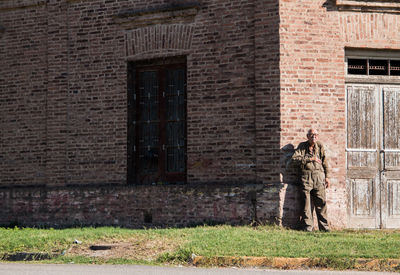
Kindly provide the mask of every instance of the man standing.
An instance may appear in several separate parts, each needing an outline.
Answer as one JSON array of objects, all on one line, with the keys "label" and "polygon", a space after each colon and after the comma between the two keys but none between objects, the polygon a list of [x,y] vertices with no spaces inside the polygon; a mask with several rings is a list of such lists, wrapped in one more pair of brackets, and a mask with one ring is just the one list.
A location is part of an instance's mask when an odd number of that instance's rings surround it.
[{"label": "man standing", "polygon": [[330,186],[328,162],[322,142],[317,141],[318,137],[318,132],[314,129],[310,129],[307,134],[307,141],[300,143],[291,159],[297,164],[301,171],[301,194],[303,205],[302,220],[305,231],[313,231],[313,220],[311,208],[311,200],[314,204],[318,220],[318,226],[320,231],[329,231],[329,227],[327,219],[327,210],[325,189]]}]

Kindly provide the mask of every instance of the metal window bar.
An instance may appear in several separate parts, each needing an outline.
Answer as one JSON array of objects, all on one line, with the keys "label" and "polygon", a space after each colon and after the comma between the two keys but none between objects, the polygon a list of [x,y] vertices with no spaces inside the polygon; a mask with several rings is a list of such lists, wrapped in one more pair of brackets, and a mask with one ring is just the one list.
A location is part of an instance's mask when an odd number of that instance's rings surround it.
[{"label": "metal window bar", "polygon": [[385,66],[370,66],[370,69],[377,70],[385,70]]},{"label": "metal window bar", "polygon": [[[392,75],[391,72],[398,71],[400,71],[400,66],[397,64],[399,60],[383,59],[381,60],[387,62],[387,65],[371,65],[370,63],[371,59],[367,58],[366,59],[362,59],[356,58],[354,59],[354,60],[351,58],[347,59],[347,69],[350,70],[366,70],[365,75],[370,75],[370,70],[379,71],[386,71],[386,74],[383,75]],[[356,60],[364,60],[366,63],[366,65],[362,64],[349,64],[349,59],[353,61]],[[396,66],[392,64],[392,61],[395,62]],[[355,74],[353,73],[348,73],[351,74]]]},{"label": "metal window bar", "polygon": [[348,68],[351,69],[365,69],[366,66],[364,65],[348,65]]}]

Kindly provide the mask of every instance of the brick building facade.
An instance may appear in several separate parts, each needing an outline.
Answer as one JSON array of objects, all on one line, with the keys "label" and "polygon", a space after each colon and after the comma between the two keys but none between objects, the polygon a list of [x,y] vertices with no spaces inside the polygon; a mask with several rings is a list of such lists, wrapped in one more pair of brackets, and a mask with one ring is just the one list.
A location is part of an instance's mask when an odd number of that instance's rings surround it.
[{"label": "brick building facade", "polygon": [[[321,139],[327,146],[333,171],[332,187],[328,191],[329,213],[333,227],[391,227],[385,217],[400,215],[400,181],[395,176],[384,182],[380,173],[376,178],[354,177],[349,162],[351,152],[372,152],[373,148],[349,146],[349,134],[366,125],[350,126],[348,110],[354,109],[347,98],[353,85],[391,85],[395,94],[400,77],[395,75],[400,46],[400,4],[394,1],[338,0],[216,0],[182,1],[160,0],[2,0],[0,4],[0,191],[1,205],[0,224],[67,226],[77,225],[162,226],[189,225],[216,222],[246,224],[256,220],[294,226],[298,220],[299,201],[296,182],[286,163],[295,146],[305,139],[306,128],[319,128]],[[351,79],[349,62],[363,62],[369,58],[389,61],[386,75],[371,76],[358,71]],[[380,182],[391,186],[392,199],[374,192]],[[366,218],[370,223],[351,223],[354,217]],[[388,213],[378,213],[379,206],[388,204]],[[357,165],[358,168],[373,169],[375,165]],[[396,153],[396,143],[389,149]]]}]

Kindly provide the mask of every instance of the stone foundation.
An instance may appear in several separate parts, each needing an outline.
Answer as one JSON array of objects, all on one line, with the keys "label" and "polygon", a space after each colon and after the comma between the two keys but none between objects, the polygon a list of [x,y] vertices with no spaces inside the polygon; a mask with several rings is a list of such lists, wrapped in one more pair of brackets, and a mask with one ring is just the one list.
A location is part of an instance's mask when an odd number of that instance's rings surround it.
[{"label": "stone foundation", "polygon": [[282,219],[280,212],[280,193],[284,185],[252,184],[204,184],[137,186],[114,186],[110,185],[96,186],[47,187],[47,188],[30,187],[6,189],[0,190],[0,197],[2,212],[0,219],[2,225],[59,227],[108,225],[133,228],[150,227],[191,226],[195,225],[224,223],[229,224],[249,224],[256,220],[262,223],[281,223]]}]

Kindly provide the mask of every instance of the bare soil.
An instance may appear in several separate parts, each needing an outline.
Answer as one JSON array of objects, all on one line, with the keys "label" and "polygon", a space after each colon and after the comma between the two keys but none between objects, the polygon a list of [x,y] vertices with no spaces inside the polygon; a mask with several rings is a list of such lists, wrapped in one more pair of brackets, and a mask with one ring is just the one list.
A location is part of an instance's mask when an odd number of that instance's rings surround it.
[{"label": "bare soil", "polygon": [[[139,238],[126,239],[122,240],[109,240],[101,242],[84,244],[75,244],[67,251],[66,255],[71,256],[76,256],[97,257],[105,259],[113,259],[122,258],[136,260],[154,260],[162,254],[168,252],[173,252],[180,245],[174,240],[162,238],[156,239],[148,239],[139,237]],[[111,249],[99,250],[93,250],[89,247],[94,246],[111,246]]]}]

